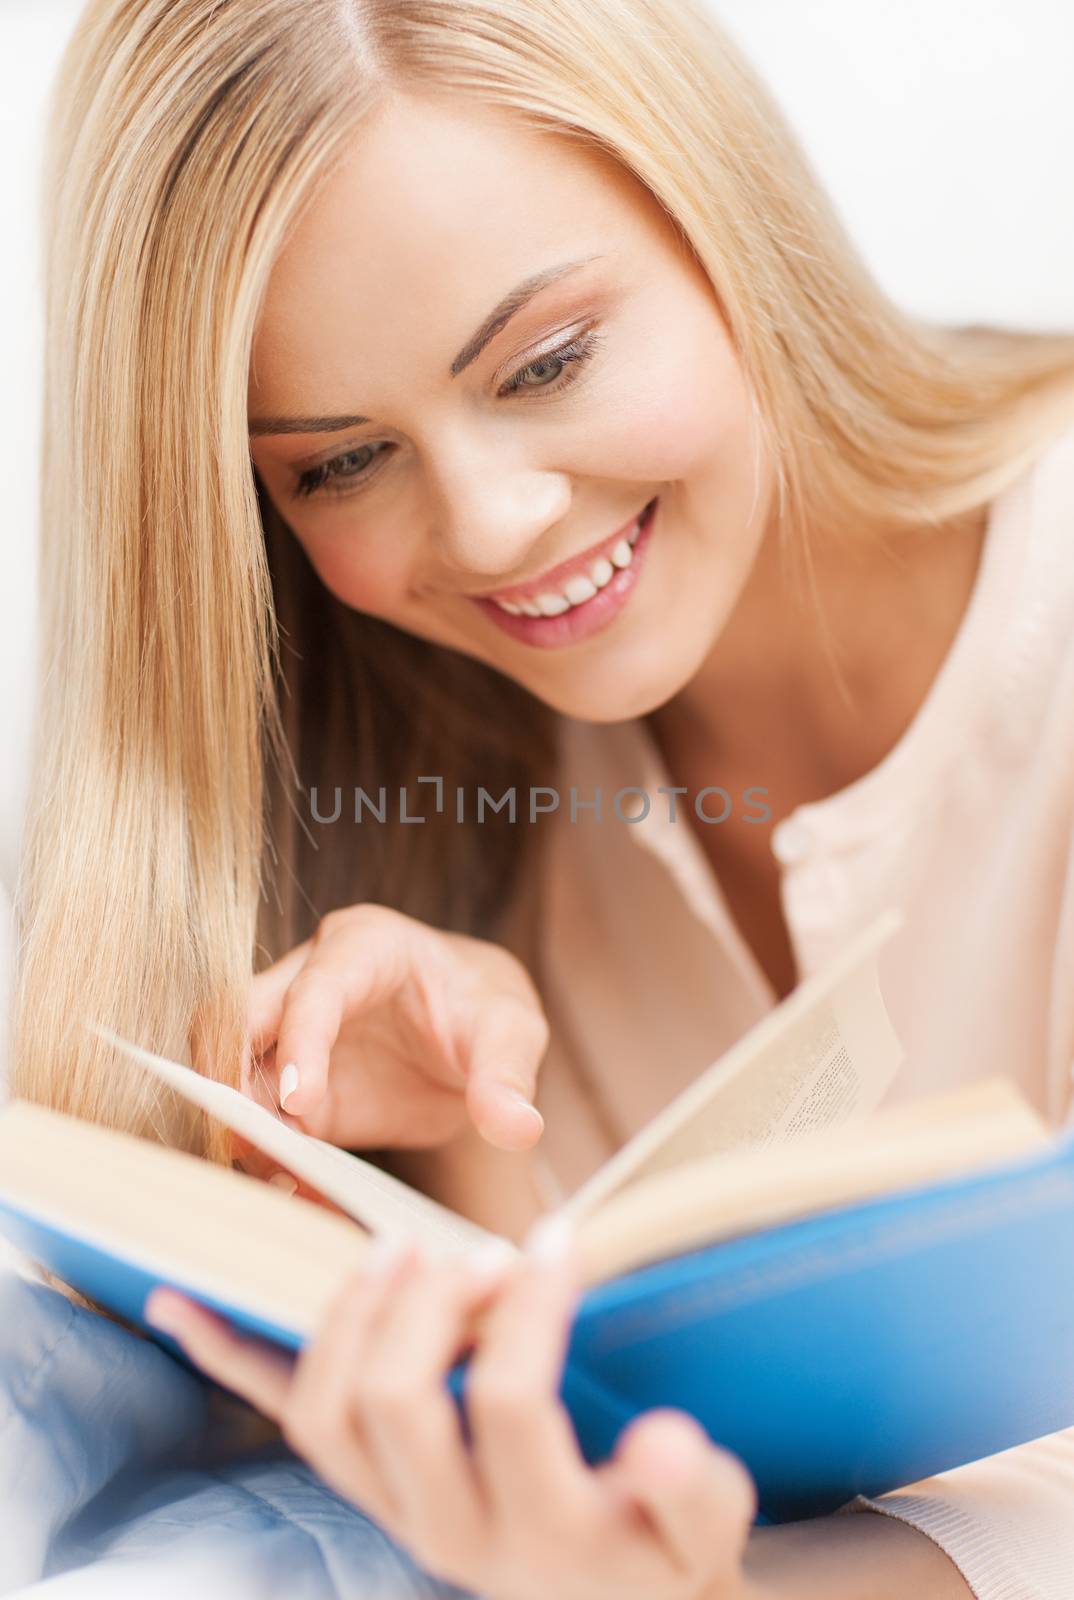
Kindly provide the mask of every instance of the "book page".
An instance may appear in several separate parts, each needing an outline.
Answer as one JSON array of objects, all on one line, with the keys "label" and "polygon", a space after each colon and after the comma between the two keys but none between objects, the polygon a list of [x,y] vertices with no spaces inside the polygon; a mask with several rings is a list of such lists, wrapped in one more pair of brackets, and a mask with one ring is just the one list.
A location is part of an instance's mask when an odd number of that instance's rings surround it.
[{"label": "book page", "polygon": [[1048,1127],[1008,1080],[994,1078],[878,1112],[863,1129],[844,1125],[813,1129],[790,1144],[738,1148],[716,1161],[701,1161],[628,1185],[581,1223],[575,1240],[588,1284],[709,1244],[898,1191],[907,1191],[1036,1156],[1052,1147]]},{"label": "book page", "polygon": [[375,1234],[398,1239],[420,1241],[432,1254],[453,1253],[496,1236],[358,1156],[306,1134],[231,1087],[208,1079],[189,1067],[150,1052],[99,1026],[93,1025],[93,1031],[168,1086],[279,1162],[280,1166],[306,1182]]},{"label": "book page", "polygon": [[876,973],[876,953],[902,922],[898,913],[888,912],[863,932],[859,939],[827,968],[801,984],[609,1160],[558,1209],[575,1220],[591,1212],[609,1196],[638,1180],[714,1155],[749,1146],[762,1146],[867,1115],[881,1100],[902,1061],[902,1049],[884,1006]]}]

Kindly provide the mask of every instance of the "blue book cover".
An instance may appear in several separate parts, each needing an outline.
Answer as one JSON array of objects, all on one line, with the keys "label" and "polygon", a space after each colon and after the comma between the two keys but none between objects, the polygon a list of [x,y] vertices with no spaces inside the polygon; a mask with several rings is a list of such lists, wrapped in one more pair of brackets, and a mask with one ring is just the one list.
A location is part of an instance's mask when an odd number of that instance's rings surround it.
[{"label": "blue book cover", "polygon": [[[763,1520],[783,1522],[828,1513],[858,1494],[875,1495],[1074,1424],[1074,1133],[1051,1141],[1042,1152],[1003,1162],[984,1172],[910,1189],[684,1252],[588,1288],[577,1307],[561,1389],[583,1451],[593,1464],[608,1455],[627,1420],[654,1406],[679,1406],[699,1418],[713,1439],[742,1458],[757,1482]],[[300,1330],[261,1318],[117,1244],[104,1245],[74,1217],[51,1221],[6,1192],[0,1170],[0,1230],[68,1283],[137,1324],[149,1291],[160,1282],[184,1288],[251,1331],[292,1349],[303,1342]],[[458,1363],[448,1380],[465,1423],[466,1362]]]}]

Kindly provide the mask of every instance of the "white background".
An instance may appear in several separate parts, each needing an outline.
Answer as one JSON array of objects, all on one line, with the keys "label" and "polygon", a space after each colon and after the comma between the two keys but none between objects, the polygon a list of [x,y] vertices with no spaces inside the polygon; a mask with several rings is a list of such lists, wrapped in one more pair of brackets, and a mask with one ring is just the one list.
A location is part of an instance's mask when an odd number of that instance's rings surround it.
[{"label": "white background", "polygon": [[[1029,326],[1074,325],[1074,7],[1069,0],[901,0],[897,6],[850,0],[712,0],[713,5],[778,95],[874,270],[891,293],[913,309],[955,321],[992,320]],[[0,884],[11,885],[16,857],[29,725],[40,387],[35,189],[45,95],[58,55],[79,7],[70,0],[0,0],[0,474],[3,533],[0,543],[0,750]]]}]

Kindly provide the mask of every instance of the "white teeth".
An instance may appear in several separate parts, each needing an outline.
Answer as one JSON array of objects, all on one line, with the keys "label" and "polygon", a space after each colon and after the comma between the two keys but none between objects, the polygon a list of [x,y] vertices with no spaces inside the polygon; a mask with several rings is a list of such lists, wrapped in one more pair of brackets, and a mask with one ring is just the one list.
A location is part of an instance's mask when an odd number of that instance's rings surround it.
[{"label": "white teeth", "polygon": [[581,575],[575,575],[564,584],[563,593],[572,605],[578,605],[592,598],[598,591],[597,585],[588,578]]},{"label": "white teeth", "polygon": [[616,569],[624,569],[631,564],[635,545],[642,532],[639,519],[628,534],[619,541],[607,556],[601,556],[590,564],[587,575],[579,573],[566,580],[560,592],[545,591],[536,596],[514,601],[496,599],[496,604],[509,615],[524,615],[528,617],[552,617],[562,615],[572,607],[586,603],[611,581]]}]

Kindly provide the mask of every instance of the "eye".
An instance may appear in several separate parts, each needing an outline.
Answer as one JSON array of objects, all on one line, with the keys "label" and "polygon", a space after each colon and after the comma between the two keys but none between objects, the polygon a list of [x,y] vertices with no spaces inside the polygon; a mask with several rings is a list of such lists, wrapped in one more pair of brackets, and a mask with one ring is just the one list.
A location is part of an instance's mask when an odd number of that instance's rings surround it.
[{"label": "eye", "polygon": [[[543,354],[516,372],[500,389],[500,395],[527,392],[559,391],[567,387],[581,375],[582,369],[595,353],[601,342],[601,336],[594,330],[590,330],[578,338]],[[533,384],[525,381],[532,377],[536,379]]]},{"label": "eye", "polygon": [[295,492],[300,497],[307,497],[323,492],[345,492],[352,481],[368,476],[367,469],[371,461],[387,447],[364,445],[347,451],[318,466],[300,474]]}]

